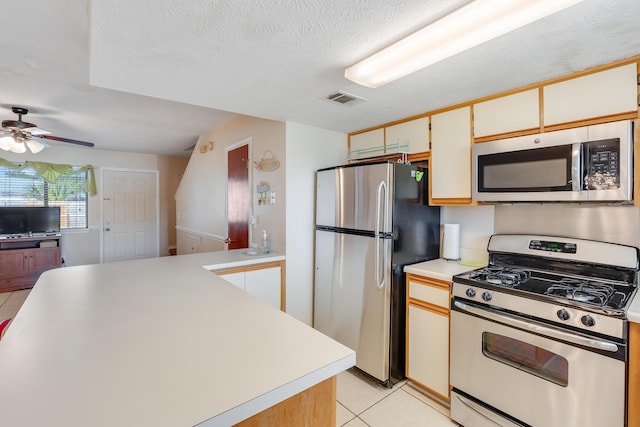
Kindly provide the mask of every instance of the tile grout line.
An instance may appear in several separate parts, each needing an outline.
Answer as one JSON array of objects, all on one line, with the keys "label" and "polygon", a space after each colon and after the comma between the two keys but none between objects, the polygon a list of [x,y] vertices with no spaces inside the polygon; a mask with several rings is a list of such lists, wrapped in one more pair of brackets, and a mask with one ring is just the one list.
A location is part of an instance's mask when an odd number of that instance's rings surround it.
[{"label": "tile grout line", "polygon": [[357,419],[358,418],[364,413],[378,404],[384,400],[388,397],[395,393],[399,390],[401,389],[401,387],[394,390],[393,390],[389,393],[366,408],[356,415]]},{"label": "tile grout line", "polygon": [[[435,411],[445,416],[450,417],[450,415],[442,411],[440,407],[435,407],[443,405],[439,403],[436,405],[432,405],[428,402],[423,400],[409,392],[405,390],[403,390],[404,392],[421,403],[429,407]],[[431,400],[432,399],[425,395],[424,397],[429,400]],[[434,403],[438,403],[436,402],[434,401]]]}]

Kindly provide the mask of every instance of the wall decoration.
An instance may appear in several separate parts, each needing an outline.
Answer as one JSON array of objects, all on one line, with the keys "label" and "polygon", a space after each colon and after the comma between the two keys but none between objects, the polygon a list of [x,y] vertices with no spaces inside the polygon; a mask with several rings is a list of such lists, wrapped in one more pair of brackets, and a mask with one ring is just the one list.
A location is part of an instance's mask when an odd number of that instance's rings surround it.
[{"label": "wall decoration", "polygon": [[210,142],[205,143],[200,146],[199,150],[201,154],[207,153],[208,151],[212,151],[214,147],[214,142],[212,141],[208,141]]},{"label": "wall decoration", "polygon": [[268,200],[269,184],[265,181],[261,181],[256,187],[256,191],[258,195],[258,205],[266,205],[268,202]]},{"label": "wall decoration", "polygon": [[280,161],[276,159],[272,152],[269,150],[267,150],[262,157],[260,161],[254,161],[255,169],[268,172],[276,170],[280,167]]}]

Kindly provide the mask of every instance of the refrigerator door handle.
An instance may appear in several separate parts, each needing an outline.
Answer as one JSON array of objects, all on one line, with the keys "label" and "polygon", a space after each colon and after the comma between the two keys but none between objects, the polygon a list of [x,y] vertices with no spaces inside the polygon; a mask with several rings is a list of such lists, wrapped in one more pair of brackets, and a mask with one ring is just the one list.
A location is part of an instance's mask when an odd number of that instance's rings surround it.
[{"label": "refrigerator door handle", "polygon": [[[378,289],[383,289],[385,285],[386,275],[380,273],[380,260],[381,256],[380,251],[380,241],[382,237],[380,234],[380,224],[381,214],[384,215],[385,224],[386,226],[386,221],[387,211],[386,213],[387,197],[386,184],[383,180],[378,187],[376,203],[376,215],[375,236],[376,242],[375,246],[376,256],[375,266],[376,270],[376,281]],[[385,266],[386,258],[386,249],[384,249],[382,264],[382,266]],[[382,209],[386,210],[381,213]]]}]

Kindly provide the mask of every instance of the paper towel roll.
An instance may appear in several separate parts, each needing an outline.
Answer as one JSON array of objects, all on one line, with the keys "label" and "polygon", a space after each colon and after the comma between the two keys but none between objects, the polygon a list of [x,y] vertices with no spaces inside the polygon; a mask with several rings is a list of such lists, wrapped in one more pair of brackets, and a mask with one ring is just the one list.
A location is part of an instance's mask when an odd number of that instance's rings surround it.
[{"label": "paper towel roll", "polygon": [[443,258],[449,260],[460,260],[460,224],[444,224],[443,249]]}]

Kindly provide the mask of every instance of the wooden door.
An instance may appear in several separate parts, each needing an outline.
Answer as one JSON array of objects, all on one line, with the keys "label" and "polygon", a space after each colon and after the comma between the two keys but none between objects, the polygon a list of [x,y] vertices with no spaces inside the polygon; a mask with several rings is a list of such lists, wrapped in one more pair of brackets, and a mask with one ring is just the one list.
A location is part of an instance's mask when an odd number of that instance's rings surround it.
[{"label": "wooden door", "polygon": [[155,257],[159,256],[158,237],[158,175],[156,171],[137,171],[105,170],[103,174],[103,261],[108,262]]},{"label": "wooden door", "polygon": [[228,169],[227,192],[227,213],[228,235],[229,240],[228,249],[248,248],[249,238],[249,201],[250,197],[249,186],[249,146],[247,144],[228,151],[227,160]]}]

